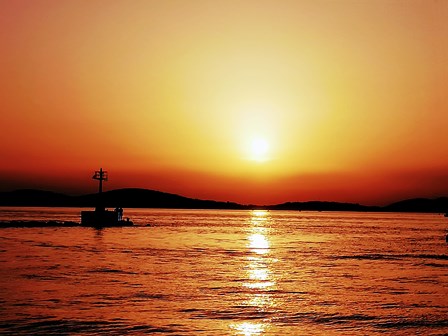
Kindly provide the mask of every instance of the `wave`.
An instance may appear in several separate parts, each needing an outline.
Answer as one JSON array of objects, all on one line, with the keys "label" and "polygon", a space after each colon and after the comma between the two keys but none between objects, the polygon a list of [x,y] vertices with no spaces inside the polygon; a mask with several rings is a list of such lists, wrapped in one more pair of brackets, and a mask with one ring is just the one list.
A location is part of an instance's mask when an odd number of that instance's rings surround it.
[{"label": "wave", "polygon": [[397,329],[418,328],[422,328],[420,327],[429,328],[433,328],[435,329],[448,327],[448,319],[445,318],[439,319],[432,317],[426,319],[420,318],[422,319],[395,319],[383,321],[375,324],[375,327],[381,329]]},{"label": "wave", "polygon": [[33,322],[26,320],[15,320],[4,322],[0,325],[0,333],[3,335],[16,335],[20,334],[25,335],[70,335],[74,334],[91,335],[121,335],[131,333],[174,333],[182,331],[172,327],[162,327],[143,324],[134,324],[129,321],[124,320],[118,321],[110,321],[62,319],[53,319],[49,318]]},{"label": "wave", "polygon": [[421,254],[363,254],[359,255],[344,255],[331,257],[336,260],[341,259],[367,260],[391,260],[414,259],[423,259],[444,260],[448,260],[448,255]]},{"label": "wave", "polygon": [[89,273],[112,273],[130,275],[136,275],[139,273],[127,271],[105,267],[97,267],[99,268],[94,268],[90,270],[86,271]]}]

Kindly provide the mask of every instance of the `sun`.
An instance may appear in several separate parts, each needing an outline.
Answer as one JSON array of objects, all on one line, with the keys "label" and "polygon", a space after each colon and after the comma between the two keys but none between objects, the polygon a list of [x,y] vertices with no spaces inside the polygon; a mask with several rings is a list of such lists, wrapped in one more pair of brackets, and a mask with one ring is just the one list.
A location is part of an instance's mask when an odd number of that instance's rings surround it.
[{"label": "sun", "polygon": [[251,159],[260,162],[266,161],[268,158],[269,148],[269,144],[265,139],[261,138],[256,138],[251,141],[250,149]]}]

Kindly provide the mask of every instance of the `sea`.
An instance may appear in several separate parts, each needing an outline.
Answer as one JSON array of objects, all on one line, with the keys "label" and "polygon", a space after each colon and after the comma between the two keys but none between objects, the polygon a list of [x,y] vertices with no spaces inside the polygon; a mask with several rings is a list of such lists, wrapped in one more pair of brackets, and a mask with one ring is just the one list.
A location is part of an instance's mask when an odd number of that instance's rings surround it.
[{"label": "sea", "polygon": [[[448,227],[448,219],[441,214],[271,211],[125,209],[125,217],[130,217],[136,225],[131,227],[97,229],[84,227],[0,228],[0,335],[8,335],[331,335],[448,335],[448,245],[445,240]],[[0,220],[56,220],[79,221],[80,208],[0,208]]]}]

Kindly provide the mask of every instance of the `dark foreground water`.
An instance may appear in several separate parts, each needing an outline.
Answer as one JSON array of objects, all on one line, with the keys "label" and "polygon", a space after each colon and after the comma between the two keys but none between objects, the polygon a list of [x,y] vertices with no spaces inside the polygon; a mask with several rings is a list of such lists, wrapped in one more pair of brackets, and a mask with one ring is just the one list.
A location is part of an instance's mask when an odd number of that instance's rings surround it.
[{"label": "dark foreground water", "polygon": [[[144,210],[130,209],[125,211],[138,225],[153,224],[152,228],[143,226],[97,230],[89,228],[0,228],[0,335],[142,335],[146,334],[199,335],[448,335],[448,246],[445,241],[448,219],[434,214],[337,213],[299,212]],[[0,208],[0,220],[28,219],[78,220],[79,209],[23,208]]]}]

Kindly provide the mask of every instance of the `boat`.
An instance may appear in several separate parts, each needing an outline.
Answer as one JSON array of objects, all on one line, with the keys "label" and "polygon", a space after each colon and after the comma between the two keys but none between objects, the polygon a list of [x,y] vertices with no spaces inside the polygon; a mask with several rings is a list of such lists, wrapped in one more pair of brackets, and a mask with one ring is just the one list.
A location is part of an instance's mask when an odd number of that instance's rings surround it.
[{"label": "boat", "polygon": [[105,208],[103,198],[102,189],[103,181],[108,181],[108,173],[101,168],[100,170],[95,172],[92,178],[99,181],[99,189],[97,199],[97,204],[94,211],[81,211],[81,226],[93,227],[97,228],[112,227],[116,227],[133,226],[133,222],[128,218],[124,219],[123,214],[123,209],[118,207],[111,211]]}]

